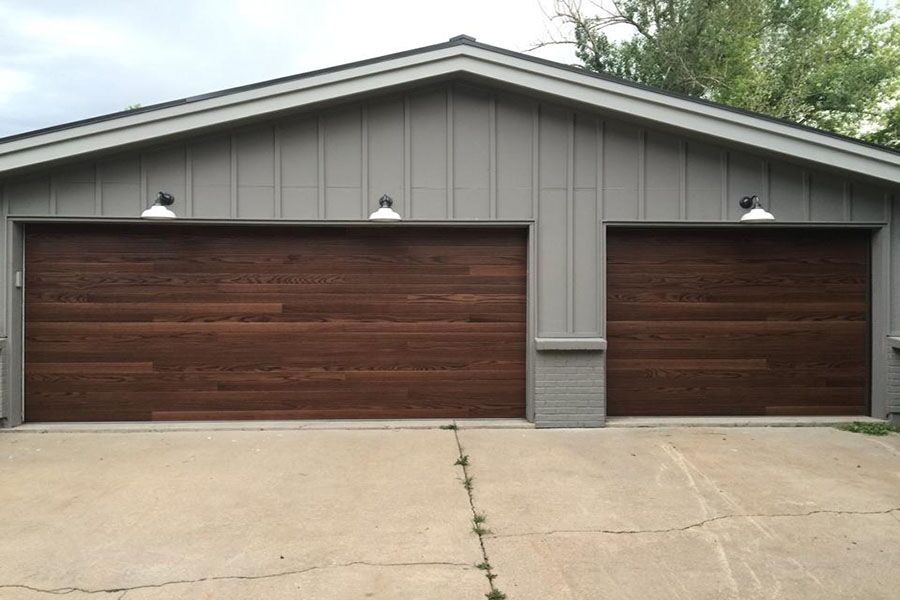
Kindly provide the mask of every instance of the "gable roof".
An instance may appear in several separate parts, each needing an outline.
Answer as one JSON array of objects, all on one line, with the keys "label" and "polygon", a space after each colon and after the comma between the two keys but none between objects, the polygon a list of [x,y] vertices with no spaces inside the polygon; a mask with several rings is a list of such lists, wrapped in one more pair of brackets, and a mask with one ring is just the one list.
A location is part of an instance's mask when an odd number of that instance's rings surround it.
[{"label": "gable roof", "polygon": [[229,89],[0,138],[0,173],[223,125],[232,122],[278,114],[307,105],[327,102],[440,78],[466,75],[633,117],[643,121],[818,164],[900,184],[900,153],[880,146],[739,109],[670,92],[483,44],[468,36],[456,36],[447,42],[330,68]]}]

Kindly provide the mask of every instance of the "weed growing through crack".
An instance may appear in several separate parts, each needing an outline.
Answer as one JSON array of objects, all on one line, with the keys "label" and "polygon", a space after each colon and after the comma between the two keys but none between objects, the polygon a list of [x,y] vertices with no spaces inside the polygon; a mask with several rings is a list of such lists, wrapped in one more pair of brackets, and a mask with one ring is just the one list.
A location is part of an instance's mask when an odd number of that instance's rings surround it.
[{"label": "weed growing through crack", "polygon": [[467,492],[472,515],[473,525],[472,530],[477,536],[482,553],[483,561],[475,565],[478,569],[483,571],[489,584],[490,590],[485,596],[489,600],[506,600],[506,595],[493,584],[497,576],[493,571],[487,556],[483,536],[490,533],[490,530],[482,526],[488,520],[486,515],[477,511],[474,504],[473,487],[474,477],[469,475],[468,468],[470,464],[469,456],[463,453],[463,449],[459,438],[458,429],[455,422],[451,425],[441,427],[441,429],[453,430],[458,450],[458,458],[454,464],[461,467],[463,475],[462,483]]}]

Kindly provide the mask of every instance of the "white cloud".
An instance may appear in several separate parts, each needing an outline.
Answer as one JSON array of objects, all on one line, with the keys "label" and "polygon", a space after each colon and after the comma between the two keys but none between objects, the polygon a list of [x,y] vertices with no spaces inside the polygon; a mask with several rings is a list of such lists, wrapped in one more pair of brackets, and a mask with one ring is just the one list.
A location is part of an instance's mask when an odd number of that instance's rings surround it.
[{"label": "white cloud", "polygon": [[16,97],[29,92],[33,86],[32,77],[27,73],[9,68],[0,68],[0,105],[8,103]]},{"label": "white cloud", "polygon": [[[151,3],[134,0],[43,0],[17,4],[0,0],[0,73],[0,102],[0,136],[120,110],[133,103],[149,104],[335,65],[444,41],[457,34],[470,34],[483,42],[521,51],[545,37],[547,21],[538,0],[458,0],[449,3],[424,0],[191,0],[157,0]],[[552,47],[539,50],[534,54],[567,63],[575,61],[571,47]]]}]

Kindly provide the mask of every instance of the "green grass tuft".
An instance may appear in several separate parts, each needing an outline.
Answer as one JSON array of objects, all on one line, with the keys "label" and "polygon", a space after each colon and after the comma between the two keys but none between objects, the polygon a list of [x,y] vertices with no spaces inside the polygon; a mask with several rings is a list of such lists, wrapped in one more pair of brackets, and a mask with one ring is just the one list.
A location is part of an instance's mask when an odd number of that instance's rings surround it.
[{"label": "green grass tuft", "polygon": [[890,433],[900,433],[900,427],[895,426],[885,422],[863,422],[857,421],[852,423],[837,426],[837,428],[845,431],[869,435],[880,436],[888,435]]},{"label": "green grass tuft", "polygon": [[469,459],[468,455],[462,455],[456,460],[455,465],[460,466],[468,466],[469,464]]},{"label": "green grass tuft", "polygon": [[486,570],[486,571],[491,569],[491,565],[487,562],[486,561],[475,565],[478,569],[482,570]]},{"label": "green grass tuft", "polygon": [[507,596],[502,592],[496,589],[492,589],[486,596],[487,600],[506,600]]},{"label": "green grass tuft", "polygon": [[452,424],[442,425],[441,424],[440,429],[445,430],[457,430],[457,425],[454,423],[450,423]]}]

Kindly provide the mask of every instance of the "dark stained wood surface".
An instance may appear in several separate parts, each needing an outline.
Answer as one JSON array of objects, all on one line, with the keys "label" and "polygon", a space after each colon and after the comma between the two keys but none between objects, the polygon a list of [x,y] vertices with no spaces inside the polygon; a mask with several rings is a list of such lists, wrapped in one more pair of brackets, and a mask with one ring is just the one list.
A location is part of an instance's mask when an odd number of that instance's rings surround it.
[{"label": "dark stained wood surface", "polygon": [[312,228],[290,227],[200,227],[174,224],[110,225],[47,225],[26,227],[26,268],[25,413],[27,421],[60,421],[450,417],[523,417],[525,398],[525,354],[526,232],[518,228],[446,229],[420,227]]},{"label": "dark stained wood surface", "polygon": [[747,415],[859,415],[867,413],[869,357],[869,234],[864,230],[745,229],[610,229],[608,233],[607,308],[607,413],[614,416]]}]

